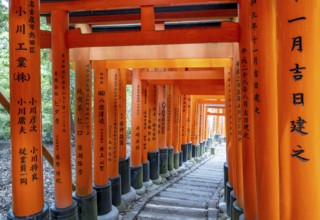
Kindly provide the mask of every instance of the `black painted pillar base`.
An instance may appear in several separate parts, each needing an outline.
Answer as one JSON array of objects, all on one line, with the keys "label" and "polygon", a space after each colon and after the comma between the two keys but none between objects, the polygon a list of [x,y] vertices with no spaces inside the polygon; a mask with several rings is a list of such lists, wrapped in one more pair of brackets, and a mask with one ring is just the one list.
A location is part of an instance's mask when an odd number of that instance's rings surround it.
[{"label": "black painted pillar base", "polygon": [[60,219],[67,220],[78,220],[78,205],[76,201],[74,200],[73,199],[72,205],[69,207],[61,209],[60,208],[56,208],[54,204],[51,205],[50,210],[50,219],[53,220],[62,220]]},{"label": "black painted pillar base", "polygon": [[233,188],[229,182],[227,182],[225,190],[226,194],[226,198],[227,212],[228,215],[231,216],[231,201],[230,203],[231,197],[231,191],[233,191]]},{"label": "black painted pillar base", "polygon": [[201,157],[204,153],[204,144],[203,140],[200,144],[200,155]]},{"label": "black painted pillar base", "polygon": [[190,141],[188,144],[188,160],[191,160],[192,158],[192,144]]},{"label": "black painted pillar base", "polygon": [[143,167],[141,164],[140,166],[132,167],[131,165],[131,186],[135,189],[139,189],[143,187]]},{"label": "black painted pillar base", "polygon": [[196,146],[195,152],[196,150],[195,154],[196,152],[196,157],[199,158],[200,156],[200,145],[201,144],[197,145]]},{"label": "black painted pillar base", "polygon": [[228,162],[225,162],[224,165],[224,189],[225,189],[224,191],[225,203],[227,199],[227,189],[226,191],[228,179]]},{"label": "black painted pillar base", "polygon": [[164,149],[159,149],[160,155],[160,173],[161,177],[165,177],[164,178],[171,176],[170,175],[168,171],[168,148],[162,148]]},{"label": "black painted pillar base", "polygon": [[231,219],[234,220],[239,220],[240,216],[244,213],[242,208],[239,207],[236,201],[233,203],[232,210]]},{"label": "black painted pillar base", "polygon": [[124,159],[120,159],[119,162],[119,173],[121,176],[121,191],[122,195],[127,194],[129,191],[130,193],[130,185],[131,181],[130,170],[130,157],[128,156]]},{"label": "black painted pillar base", "polygon": [[13,211],[14,210],[10,210],[7,215],[7,219],[10,220],[23,220],[21,219],[30,220],[49,220],[49,208],[47,204],[45,202],[42,211],[31,216],[22,217],[18,217],[14,216]]},{"label": "black painted pillar base", "polygon": [[174,153],[173,158],[174,156],[174,169],[178,169],[179,167],[180,157],[180,153]]},{"label": "black painted pillar base", "polygon": [[172,171],[174,168],[174,160],[173,147],[169,147],[168,150],[168,171]]},{"label": "black painted pillar base", "polygon": [[232,217],[233,209],[233,204],[236,200],[236,195],[234,194],[234,190],[232,190],[230,194],[230,203],[228,204],[230,209],[230,215],[228,214],[231,218]]},{"label": "black painted pillar base", "polygon": [[148,158],[150,165],[150,179],[153,180],[157,180],[159,178],[160,174],[160,155],[159,151],[155,151],[157,152],[148,152]]},{"label": "black painted pillar base", "polygon": [[182,162],[186,162],[188,158],[188,144],[182,144]]},{"label": "black painted pillar base", "polygon": [[206,140],[204,140],[204,151],[205,153],[208,152],[209,146],[208,141]]},{"label": "black painted pillar base", "polygon": [[97,208],[98,216],[105,215],[111,211],[112,209],[112,196],[111,185],[111,181],[108,181],[110,182],[106,185],[102,186],[94,186],[93,188],[96,190],[97,194]]},{"label": "black painted pillar base", "polygon": [[112,205],[116,206],[116,207],[121,205],[121,177],[120,175],[116,176],[118,177],[110,178],[111,182],[112,196]]},{"label": "black painted pillar base", "polygon": [[148,182],[150,179],[150,164],[148,160],[147,162],[142,164],[143,168],[143,182]]},{"label": "black painted pillar base", "polygon": [[98,214],[97,211],[97,194],[95,190],[93,188],[92,194],[86,197],[78,197],[74,191],[73,196],[73,198],[77,201],[78,207],[78,214],[79,220],[96,219],[97,219]]},{"label": "black painted pillar base", "polygon": [[196,145],[192,145],[192,158],[195,158],[196,156]]},{"label": "black painted pillar base", "polygon": [[179,152],[179,167],[181,167],[183,163],[183,152]]}]

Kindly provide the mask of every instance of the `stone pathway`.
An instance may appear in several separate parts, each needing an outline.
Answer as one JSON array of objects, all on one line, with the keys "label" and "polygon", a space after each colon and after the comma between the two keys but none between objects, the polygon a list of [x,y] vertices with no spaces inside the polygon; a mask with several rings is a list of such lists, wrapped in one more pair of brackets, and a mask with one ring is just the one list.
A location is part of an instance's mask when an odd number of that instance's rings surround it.
[{"label": "stone pathway", "polygon": [[226,160],[225,155],[225,144],[216,148],[216,155],[204,160],[187,171],[165,186],[147,196],[140,201],[140,208],[133,209],[129,214],[124,216],[123,219],[156,220],[164,219],[167,220],[173,220],[184,219],[182,220],[218,219],[218,205],[220,192],[223,187],[223,164]]}]

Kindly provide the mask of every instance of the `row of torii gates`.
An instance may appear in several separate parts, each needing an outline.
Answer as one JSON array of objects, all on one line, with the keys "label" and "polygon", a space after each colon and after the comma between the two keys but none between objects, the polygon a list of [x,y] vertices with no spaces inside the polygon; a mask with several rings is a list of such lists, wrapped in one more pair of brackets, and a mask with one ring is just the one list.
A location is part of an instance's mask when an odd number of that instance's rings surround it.
[{"label": "row of torii gates", "polygon": [[[41,121],[40,48],[51,48],[52,58],[53,116],[55,203],[51,208],[51,218],[75,219],[75,206],[82,210],[81,219],[92,219],[91,213],[94,188],[98,195],[98,215],[107,214],[111,211],[110,198],[115,206],[121,203],[121,189],[130,189],[129,181],[121,182],[119,172],[127,173],[131,178],[131,185],[136,189],[140,189],[146,179],[156,180],[160,174],[166,175],[169,169],[177,168],[191,156],[185,152],[194,152],[193,156],[199,155],[208,136],[206,116],[208,104],[225,104],[225,111],[215,110],[215,116],[225,115],[227,150],[225,193],[229,214],[236,220],[243,211],[245,219],[318,219],[320,215],[318,188],[320,184],[319,135],[319,106],[316,94],[319,90],[319,45],[320,9],[318,1],[292,0],[248,1],[161,0],[151,3],[143,0],[131,1],[100,1],[42,2],[30,0],[10,1],[10,101],[12,157],[13,210],[8,215],[9,219],[29,218],[33,219],[48,218],[48,208],[43,201]],[[213,4],[238,4],[239,22],[224,22],[214,27],[177,29],[167,30],[163,24],[156,21],[155,8],[159,6]],[[68,12],[122,9],[140,8],[141,27],[139,31],[92,33],[84,18],[71,21],[78,24],[74,30],[69,30]],[[72,59],[76,74],[76,192],[72,198],[70,135],[69,63]],[[126,154],[125,133],[125,107],[124,88],[129,80],[132,84],[132,131],[130,163]],[[39,13],[50,13],[52,31],[39,31]],[[92,181],[92,143],[94,138],[94,178]],[[91,86],[92,68],[94,72],[94,88],[92,93]],[[92,97],[94,101],[94,121],[92,121]],[[233,12],[229,10],[228,17],[237,17]],[[139,45],[139,47],[113,47]],[[108,198],[107,206],[102,200]],[[222,17],[225,11],[219,11]]]}]

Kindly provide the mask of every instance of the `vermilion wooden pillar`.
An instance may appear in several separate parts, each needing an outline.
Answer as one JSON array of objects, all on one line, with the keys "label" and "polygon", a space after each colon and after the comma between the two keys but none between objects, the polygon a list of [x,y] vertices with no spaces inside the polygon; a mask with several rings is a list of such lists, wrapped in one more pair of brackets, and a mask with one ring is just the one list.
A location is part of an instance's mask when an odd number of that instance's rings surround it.
[{"label": "vermilion wooden pillar", "polygon": [[193,158],[196,157],[196,148],[198,144],[197,139],[196,129],[197,117],[197,110],[196,106],[197,100],[195,96],[192,96],[191,99],[191,110],[192,108],[191,115],[191,133],[192,151],[192,156]]},{"label": "vermilion wooden pillar", "polygon": [[157,97],[157,86],[155,85],[148,85],[148,139],[148,158],[150,165],[150,179],[154,181],[154,182],[159,179],[160,173],[160,157],[158,147],[158,118]]},{"label": "vermilion wooden pillar", "polygon": [[231,68],[227,67],[229,68],[225,68],[224,79],[225,77],[225,87],[226,109],[226,121],[227,131],[226,135],[227,161],[224,165],[224,170],[225,192],[225,198],[227,205],[227,212],[230,217],[231,215],[231,207],[230,194],[233,189],[235,185],[235,171],[234,166],[235,162],[234,155],[235,150],[234,143],[233,133],[235,132],[234,129],[233,123],[234,117],[232,107],[234,104],[232,101],[232,93]]},{"label": "vermilion wooden pillar", "polygon": [[[127,157],[127,150],[126,146],[127,144],[126,137],[127,139],[126,132],[126,127],[127,129],[126,122],[126,88],[127,74],[126,69],[120,69],[119,76],[119,93],[118,118],[118,134],[119,156],[119,173],[121,176],[121,194],[123,195],[129,193],[131,189],[130,164],[130,158],[129,154]],[[127,201],[125,202],[129,202],[131,201]]]},{"label": "vermilion wooden pillar", "polygon": [[187,143],[188,149],[188,159],[189,161],[192,157],[192,148],[191,133],[191,129],[192,123],[191,124],[192,117],[191,119],[192,115],[190,114],[192,114],[191,97],[191,95],[187,95],[187,111],[186,128]]},{"label": "vermilion wooden pillar", "polygon": [[320,107],[318,99],[320,78],[319,73],[320,63],[318,59],[320,51],[319,35],[320,15],[319,1],[286,1],[277,1],[277,21],[277,35],[278,69],[279,127],[280,193],[280,219],[318,219],[320,215],[320,211],[318,205],[320,202],[319,190],[320,178],[319,167],[320,163],[319,134],[319,113]]},{"label": "vermilion wooden pillar", "polygon": [[181,105],[180,98],[181,97],[180,94],[179,87],[177,86],[173,86],[173,107],[172,112],[173,112],[172,131],[172,143],[174,150],[174,168],[177,169],[179,168],[180,158],[181,153],[180,146],[179,138],[180,136],[180,123],[181,125],[180,116]]},{"label": "vermilion wooden pillar", "polygon": [[47,205],[44,205],[43,190],[42,159],[41,120],[41,100],[40,51],[39,30],[40,26],[39,9],[39,1],[32,1],[31,6],[29,1],[23,0],[21,1],[9,1],[9,18],[10,54],[10,104],[12,165],[12,186],[13,210],[8,212],[8,219],[22,218],[32,216],[35,218],[48,218],[49,211]]},{"label": "vermilion wooden pillar", "polygon": [[52,76],[53,91],[52,89],[53,99],[53,123],[54,165],[55,187],[55,204],[51,206],[51,218],[55,219],[59,216],[65,216],[65,212],[76,213],[77,205],[72,199],[72,184],[71,161],[71,155],[70,114],[70,90],[69,49],[67,48],[65,35],[68,30],[68,12],[64,11],[53,11],[52,14]]},{"label": "vermilion wooden pillar", "polygon": [[167,114],[166,121],[167,119],[166,126],[166,145],[168,148],[168,171],[172,171],[174,167],[174,151],[172,143],[172,134],[173,116],[173,85],[168,85],[170,86],[166,86],[167,98]]},{"label": "vermilion wooden pillar", "polygon": [[166,136],[167,114],[167,93],[166,86],[164,85],[158,85],[158,101],[157,99],[158,107],[158,144],[160,156],[160,173],[161,177],[166,177],[170,176],[169,172],[168,171],[168,149],[166,145],[166,141],[167,135]]},{"label": "vermilion wooden pillar", "polygon": [[188,153],[187,136],[187,96],[185,95],[181,95],[181,130],[180,128],[181,134],[181,139],[182,157],[182,161],[185,162],[187,161],[188,157]]},{"label": "vermilion wooden pillar", "polygon": [[141,133],[141,156],[143,168],[143,180],[144,184],[146,187],[150,187],[152,185],[152,181],[150,179],[150,164],[148,160],[148,85],[147,81],[142,81],[141,84],[141,100],[142,98],[141,105],[142,112]]},{"label": "vermilion wooden pillar", "polygon": [[108,178],[107,159],[108,161],[107,138],[107,120],[108,88],[108,78],[107,71],[105,65],[105,61],[94,61],[92,64],[94,71],[94,188],[97,193],[97,199],[98,215],[101,216],[105,215],[112,210],[111,183]]},{"label": "vermilion wooden pillar", "polygon": [[142,108],[141,101],[142,103],[141,90],[141,83],[140,70],[134,68],[132,75],[132,116],[131,121],[132,119],[131,128],[132,129],[131,142],[131,186],[136,189],[140,190],[143,186],[143,168],[141,162],[141,146],[142,128],[141,130],[142,124]]},{"label": "vermilion wooden pillar", "polygon": [[234,130],[233,136],[235,143],[235,158],[236,180],[236,186],[235,191],[236,201],[233,205],[232,213],[231,216],[235,219],[239,218],[239,217],[243,212],[244,197],[243,190],[243,172],[242,149],[242,139],[241,126],[242,122],[241,105],[241,86],[239,54],[239,46],[236,42],[233,46],[234,47],[233,56],[233,60],[232,75],[231,80],[233,87],[233,103],[234,101],[233,109],[234,119],[233,124],[235,129]]},{"label": "vermilion wooden pillar", "polygon": [[200,155],[198,156],[202,156],[203,154],[203,117],[204,109],[203,104],[199,104],[199,134],[200,150]]},{"label": "vermilion wooden pillar", "polygon": [[118,122],[119,90],[119,75],[120,69],[108,69],[108,101],[107,108],[108,112],[107,115],[108,119],[107,120],[107,139],[108,145],[107,143],[108,158],[107,167],[110,180],[111,178],[112,188],[112,204],[115,206],[120,206],[121,202],[121,177],[119,174],[119,160],[118,127]]},{"label": "vermilion wooden pillar", "polygon": [[256,178],[257,194],[257,207],[258,213],[257,218],[262,220],[267,219],[272,219],[276,220],[280,218],[279,205],[279,158],[278,154],[279,150],[278,145],[278,106],[277,75],[282,73],[277,73],[276,30],[276,16],[275,12],[276,4],[276,0],[258,1],[252,2],[250,12],[251,18],[250,27],[251,25],[252,62],[251,73],[254,77],[254,89],[253,93],[254,99],[254,127],[257,128],[254,133],[255,149]]},{"label": "vermilion wooden pillar", "polygon": [[239,1],[240,13],[240,40],[239,45],[241,77],[241,90],[242,126],[242,148],[243,168],[244,204],[244,215],[245,219],[257,219],[256,179],[255,175],[254,134],[254,107],[253,105],[254,97],[253,93],[254,77],[252,73],[251,63],[252,47],[251,49],[250,8],[250,1],[246,0]]},{"label": "vermilion wooden pillar", "polygon": [[[96,218],[97,214],[96,203],[96,193],[92,186],[92,71],[90,61],[90,48],[79,48],[75,50],[74,58],[75,60],[75,79],[76,83],[75,90],[76,106],[75,110],[76,132],[75,144],[76,150],[76,192],[73,194],[78,203],[78,207],[81,207],[86,204],[81,213],[79,218]],[[80,28],[83,33],[91,33],[91,28],[87,25],[76,25],[76,28]]]},{"label": "vermilion wooden pillar", "polygon": [[126,110],[126,86],[127,76],[126,69],[120,69],[119,76],[119,98],[118,117],[118,133],[119,141],[118,139],[119,147],[119,159],[121,160],[126,159]]}]

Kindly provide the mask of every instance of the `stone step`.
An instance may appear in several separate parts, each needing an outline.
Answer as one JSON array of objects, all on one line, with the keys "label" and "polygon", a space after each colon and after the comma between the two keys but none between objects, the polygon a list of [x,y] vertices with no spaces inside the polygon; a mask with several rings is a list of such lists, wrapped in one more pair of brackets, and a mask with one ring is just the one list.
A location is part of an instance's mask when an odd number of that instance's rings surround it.
[{"label": "stone step", "polygon": [[195,186],[193,190],[189,189],[184,189],[183,185],[181,185],[181,188],[171,188],[171,187],[165,190],[167,192],[178,193],[185,194],[186,197],[190,196],[194,196],[210,198],[211,197],[213,193],[206,192],[200,191],[195,190],[197,189]]},{"label": "stone step", "polygon": [[174,214],[170,214],[162,213],[161,214],[148,211],[142,211],[137,218],[139,220],[204,220],[204,218],[190,217],[183,216]]},{"label": "stone step", "polygon": [[161,213],[180,215],[178,216],[183,216],[195,218],[205,218],[207,215],[207,211],[206,209],[194,208],[190,207],[188,208],[177,206],[160,205],[152,204],[147,204],[144,209],[144,211],[152,212],[154,213],[158,213],[163,214]]},{"label": "stone step", "polygon": [[178,184],[174,184],[170,187],[175,188],[181,188],[187,190],[192,190],[196,188],[197,188],[197,191],[210,193],[214,193],[216,189],[216,187],[211,187],[213,188],[207,187],[204,188],[195,186],[184,185]]},{"label": "stone step", "polygon": [[187,198],[185,194],[178,193],[174,193],[165,191],[159,194],[160,197],[173,198],[182,199],[191,201],[204,202],[205,202],[209,199],[207,199],[203,197],[193,196],[188,196]]},{"label": "stone step", "polygon": [[162,197],[156,196],[158,197],[154,197],[149,203],[149,204],[164,205],[173,206],[188,207],[199,208],[203,208],[203,209],[207,208],[207,203],[205,202],[191,201],[183,199],[172,198]]}]

